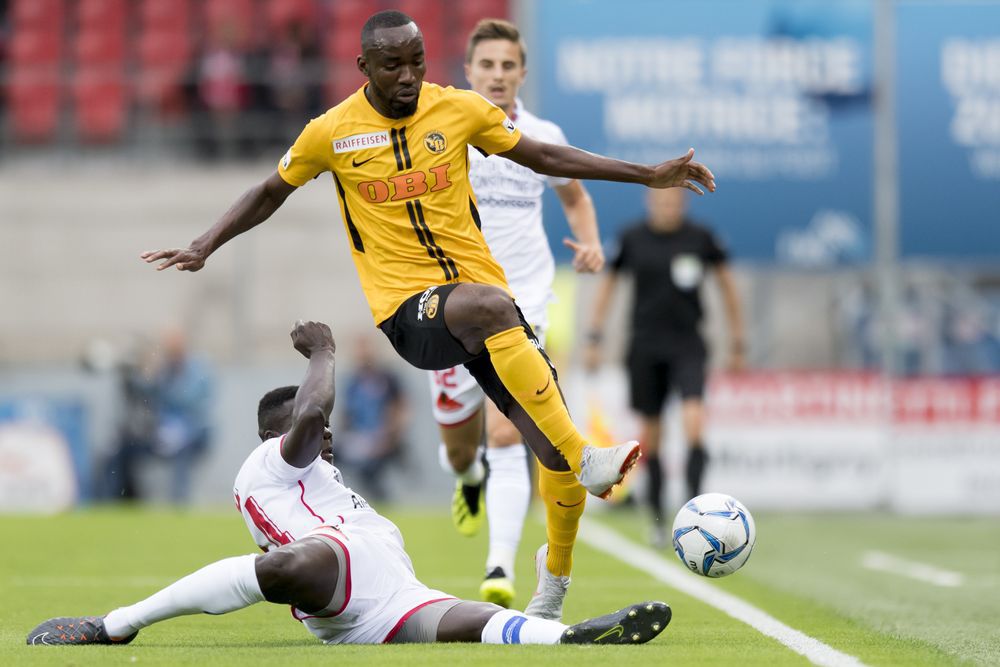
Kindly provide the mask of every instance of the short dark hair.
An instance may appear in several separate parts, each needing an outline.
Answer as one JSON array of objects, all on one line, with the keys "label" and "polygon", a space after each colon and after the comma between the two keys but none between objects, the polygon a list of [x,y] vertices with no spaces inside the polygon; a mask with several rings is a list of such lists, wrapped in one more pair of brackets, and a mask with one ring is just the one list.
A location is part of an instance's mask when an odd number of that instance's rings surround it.
[{"label": "short dark hair", "polygon": [[279,432],[284,430],[284,424],[277,423],[278,419],[282,417],[284,413],[282,409],[288,401],[294,399],[298,390],[298,386],[284,386],[272,390],[266,393],[259,402],[257,415],[259,432],[262,433],[269,430]]},{"label": "short dark hair", "polygon": [[362,28],[361,33],[361,47],[363,52],[373,43],[375,31],[385,28],[391,28],[404,26],[410,23],[415,23],[411,17],[404,13],[396,10],[384,10],[376,13],[369,17]]},{"label": "short dark hair", "polygon": [[526,48],[517,26],[507,20],[492,18],[484,18],[478,22],[469,37],[466,54],[466,62],[471,63],[474,50],[480,42],[488,40],[504,40],[512,42],[518,45],[522,61],[522,66],[526,65]]}]

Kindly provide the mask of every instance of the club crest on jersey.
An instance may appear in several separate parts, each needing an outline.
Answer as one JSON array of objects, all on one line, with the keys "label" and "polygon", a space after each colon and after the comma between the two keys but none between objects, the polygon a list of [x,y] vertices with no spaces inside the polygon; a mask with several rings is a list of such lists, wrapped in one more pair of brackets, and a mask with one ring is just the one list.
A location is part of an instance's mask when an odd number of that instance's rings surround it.
[{"label": "club crest on jersey", "polygon": [[428,319],[432,319],[437,315],[439,304],[439,295],[435,294],[436,286],[427,289],[422,293],[418,302],[417,313],[417,320],[422,321],[425,315]]},{"label": "club crest on jersey", "polygon": [[389,145],[390,140],[388,131],[382,131],[352,135],[345,137],[333,139],[331,143],[335,153],[344,153],[361,150],[376,148]]},{"label": "club crest on jersey", "polygon": [[424,146],[431,154],[441,154],[447,149],[447,141],[445,135],[439,131],[430,131],[424,138]]}]

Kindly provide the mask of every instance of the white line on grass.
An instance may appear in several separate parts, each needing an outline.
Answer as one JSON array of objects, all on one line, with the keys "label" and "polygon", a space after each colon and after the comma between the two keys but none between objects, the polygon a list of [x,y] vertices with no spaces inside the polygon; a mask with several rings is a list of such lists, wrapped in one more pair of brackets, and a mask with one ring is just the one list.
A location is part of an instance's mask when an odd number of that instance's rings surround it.
[{"label": "white line on grass", "polygon": [[580,539],[590,546],[647,573],[657,579],[749,625],[766,636],[772,637],[790,649],[818,665],[826,667],[863,667],[863,663],[854,657],[839,651],[818,640],[788,626],[761,610],[733,595],[716,588],[707,580],[699,578],[678,564],[668,560],[651,550],[632,542],[615,531],[594,521],[584,519],[581,523],[579,535]]},{"label": "white line on grass", "polygon": [[943,587],[960,587],[964,582],[964,577],[961,573],[937,568],[930,565],[904,559],[893,555],[878,551],[870,551],[863,554],[862,565],[868,569],[890,573],[910,578],[933,585]]}]

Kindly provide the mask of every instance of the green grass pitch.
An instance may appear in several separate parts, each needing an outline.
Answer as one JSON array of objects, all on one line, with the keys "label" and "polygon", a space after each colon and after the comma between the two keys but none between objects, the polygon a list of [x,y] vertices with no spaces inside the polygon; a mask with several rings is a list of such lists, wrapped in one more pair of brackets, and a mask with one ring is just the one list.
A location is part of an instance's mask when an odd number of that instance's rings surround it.
[{"label": "green grass pitch", "polygon": [[[613,660],[625,665],[805,665],[810,661],[745,624],[583,544],[578,544],[573,582],[566,604],[566,621],[573,622],[643,599],[663,599],[672,605],[675,617],[667,631],[651,644],[635,647],[564,647],[452,645],[331,647],[320,644],[283,607],[263,604],[223,617],[187,616],[144,630],[133,644],[123,647],[29,647],[23,644],[27,631],[45,617],[97,613],[137,600],[210,561],[254,550],[239,516],[234,511],[210,513],[138,509],[93,509],[54,517],[0,517],[0,528],[9,539],[0,566],[0,665],[167,665],[330,664],[334,659],[352,664],[476,665],[543,664],[606,665]],[[750,603],[788,625],[868,665],[1000,665],[1000,533],[996,519],[943,518],[927,519],[872,515],[758,515],[758,545],[744,570],[712,583]],[[446,508],[437,511],[387,510],[401,528],[421,580],[463,598],[475,598],[486,544],[485,535],[466,540],[452,531]],[[872,549],[964,575],[963,584],[948,588],[862,567],[863,555]],[[545,537],[541,524],[530,519],[518,565],[518,605],[524,606],[533,588],[530,555]],[[635,515],[610,513],[595,518],[638,542],[645,526]]]}]

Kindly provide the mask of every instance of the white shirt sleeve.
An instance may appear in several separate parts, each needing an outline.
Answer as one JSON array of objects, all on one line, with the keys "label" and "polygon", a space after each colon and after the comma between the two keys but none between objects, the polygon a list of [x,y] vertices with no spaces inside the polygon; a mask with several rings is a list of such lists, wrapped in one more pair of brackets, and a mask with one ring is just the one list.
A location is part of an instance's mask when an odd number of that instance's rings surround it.
[{"label": "white shirt sleeve", "polygon": [[308,466],[304,468],[298,468],[286,462],[281,455],[281,449],[285,436],[282,436],[278,441],[276,446],[268,448],[265,454],[263,462],[263,466],[267,475],[277,480],[284,482],[293,482],[305,476],[314,464],[315,466],[315,460]]}]

